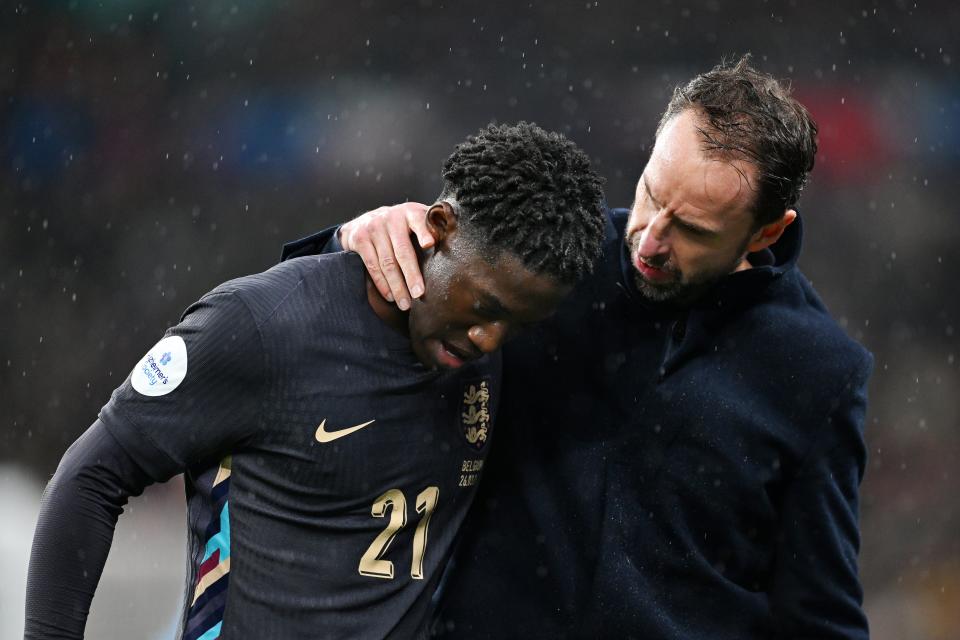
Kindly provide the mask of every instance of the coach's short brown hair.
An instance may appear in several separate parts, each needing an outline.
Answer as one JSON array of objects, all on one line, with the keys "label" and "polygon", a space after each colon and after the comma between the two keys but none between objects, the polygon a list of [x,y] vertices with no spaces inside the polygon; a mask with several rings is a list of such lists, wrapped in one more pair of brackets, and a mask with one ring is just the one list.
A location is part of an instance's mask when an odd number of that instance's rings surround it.
[{"label": "coach's short brown hair", "polygon": [[676,88],[658,126],[658,135],[668,121],[688,109],[694,109],[702,116],[699,131],[703,137],[705,152],[724,158],[744,158],[758,167],[759,181],[754,208],[754,222],[756,228],[779,219],[785,211],[795,205],[813,167],[817,146],[817,126],[807,110],[791,96],[790,88],[769,75],[760,72],[751,66],[749,53],[734,63],[725,61],[708,72],[698,75],[685,85]]}]

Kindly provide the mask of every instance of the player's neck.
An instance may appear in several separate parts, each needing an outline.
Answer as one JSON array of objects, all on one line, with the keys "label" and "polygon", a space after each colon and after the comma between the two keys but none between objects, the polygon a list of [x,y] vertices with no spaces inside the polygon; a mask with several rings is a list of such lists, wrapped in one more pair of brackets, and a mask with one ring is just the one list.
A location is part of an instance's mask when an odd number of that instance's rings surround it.
[{"label": "player's neck", "polygon": [[408,313],[399,309],[395,304],[388,301],[382,296],[372,281],[369,275],[365,275],[365,279],[368,301],[375,314],[390,327],[396,330],[405,336],[409,336]]}]

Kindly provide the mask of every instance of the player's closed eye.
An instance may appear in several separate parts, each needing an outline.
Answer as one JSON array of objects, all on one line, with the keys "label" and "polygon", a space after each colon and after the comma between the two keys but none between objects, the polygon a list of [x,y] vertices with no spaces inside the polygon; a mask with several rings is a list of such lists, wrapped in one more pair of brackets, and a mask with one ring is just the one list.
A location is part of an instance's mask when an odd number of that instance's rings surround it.
[{"label": "player's closed eye", "polygon": [[493,301],[481,298],[474,301],[473,306],[474,311],[487,320],[498,320],[504,318],[506,311],[502,306]]}]

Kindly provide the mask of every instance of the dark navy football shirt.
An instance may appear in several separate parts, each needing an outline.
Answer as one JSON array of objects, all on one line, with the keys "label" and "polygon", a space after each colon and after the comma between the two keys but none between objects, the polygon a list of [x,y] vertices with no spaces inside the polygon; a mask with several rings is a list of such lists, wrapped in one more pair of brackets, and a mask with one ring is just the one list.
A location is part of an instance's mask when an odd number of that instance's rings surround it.
[{"label": "dark navy football shirt", "polygon": [[137,366],[99,414],[102,421],[133,458],[158,480],[186,471],[190,536],[190,565],[181,633],[185,640],[221,638],[328,638],[413,637],[429,615],[430,600],[473,496],[491,440],[499,390],[499,356],[485,357],[452,372],[430,371],[418,362],[406,339],[379,319],[368,304],[362,261],[357,255],[342,253],[287,261],[266,272],[228,282],[200,299]]}]

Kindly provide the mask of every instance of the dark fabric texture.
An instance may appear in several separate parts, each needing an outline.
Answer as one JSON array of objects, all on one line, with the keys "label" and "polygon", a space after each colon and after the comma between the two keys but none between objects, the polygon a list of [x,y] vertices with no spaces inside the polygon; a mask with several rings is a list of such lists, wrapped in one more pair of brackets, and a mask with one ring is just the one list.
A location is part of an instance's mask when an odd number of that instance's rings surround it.
[{"label": "dark fabric texture", "polygon": [[[29,613],[31,638],[81,637],[90,599],[103,566],[121,504],[145,485],[184,471],[189,513],[189,566],[181,637],[260,638],[410,638],[431,618],[432,597],[472,500],[495,427],[500,391],[500,355],[494,353],[447,372],[429,370],[417,361],[408,339],[381,321],[368,304],[362,261],[353,253],[289,260],[268,271],[224,283],[189,308],[181,320],[132,372],[102,410],[95,430],[77,442],[49,486],[33,551]],[[64,504],[87,489],[75,478],[80,452],[84,482],[104,485],[72,511]],[[82,581],[68,564],[80,550],[87,554]],[[172,371],[179,361],[186,369],[181,381]]]},{"label": "dark fabric texture", "polygon": [[[803,228],[798,220],[770,252],[750,257],[756,268],[732,274],[688,312],[662,316],[649,310],[636,293],[622,236],[627,211],[613,211],[602,270],[578,290],[550,324],[505,350],[503,428],[459,557],[446,589],[446,606],[438,628],[462,638],[550,638],[739,639],[754,638],[867,639],[858,572],[858,488],[867,458],[862,434],[866,386],[873,358],[837,326],[796,266]],[[480,617],[477,611],[497,609],[497,617]]]},{"label": "dark fabric texture", "polygon": [[[633,638],[655,640],[833,639],[860,640],[869,637],[858,573],[858,489],[867,459],[863,434],[866,387],[873,358],[839,328],[797,266],[803,223],[798,219],[771,250],[749,256],[755,268],[731,274],[689,311],[669,313],[647,307],[636,291],[623,236],[627,210],[611,210],[603,261],[595,276],[580,285],[553,318],[505,347],[501,430],[458,554],[444,582],[442,614],[435,625],[436,634],[462,638]],[[328,229],[295,245],[300,254],[322,250],[336,229]]]},{"label": "dark fabric texture", "polygon": [[[179,324],[167,331],[166,336],[179,336],[185,341],[188,357],[188,375],[179,387],[167,395],[151,397],[140,394],[133,388],[130,378],[113,392],[111,399],[100,411],[100,418],[123,445],[160,482],[190,468],[203,468],[215,465],[231,450],[249,443],[259,431],[266,380],[264,349],[259,328],[247,300],[253,297],[266,306],[274,305],[282,293],[258,291],[258,295],[243,297],[239,291],[245,287],[236,280],[220,286],[204,296],[185,311]],[[248,277],[247,282],[266,290],[281,284],[277,275],[268,273]]]},{"label": "dark fabric texture", "polygon": [[35,534],[28,573],[26,600],[25,640],[68,639],[82,639],[91,602],[112,542],[116,522],[129,497],[139,495],[153,480],[127,453],[98,419],[66,452],[44,494]]}]

